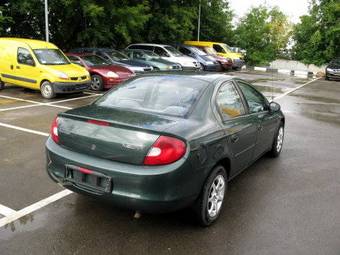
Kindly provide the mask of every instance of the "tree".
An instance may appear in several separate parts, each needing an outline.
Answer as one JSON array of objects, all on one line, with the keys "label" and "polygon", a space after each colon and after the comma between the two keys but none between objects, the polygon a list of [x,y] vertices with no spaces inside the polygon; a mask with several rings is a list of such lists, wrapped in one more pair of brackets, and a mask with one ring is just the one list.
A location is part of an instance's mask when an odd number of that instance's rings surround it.
[{"label": "tree", "polygon": [[235,31],[235,39],[236,45],[247,50],[247,59],[250,64],[260,64],[265,65],[276,58],[280,52],[287,44],[289,37],[290,25],[286,15],[281,12],[278,8],[273,8],[271,9],[264,6],[253,8],[242,18]]},{"label": "tree", "polygon": [[4,7],[0,6],[0,36],[4,34],[5,31],[8,26],[8,24],[12,22],[12,21],[11,17],[6,16],[6,14],[4,12]]},{"label": "tree", "polygon": [[[201,17],[201,23],[200,40],[214,41],[223,42],[230,44],[233,42],[233,24],[232,26],[233,13],[230,8],[228,1],[214,0],[200,0],[202,6]],[[195,37],[198,31],[195,29]]]},{"label": "tree", "polygon": [[340,57],[340,2],[337,0],[321,0],[319,1],[313,0],[309,9],[309,14],[300,17],[300,23],[295,26],[293,36],[295,43],[293,50],[295,58],[307,64],[312,64],[321,65],[336,57]]}]

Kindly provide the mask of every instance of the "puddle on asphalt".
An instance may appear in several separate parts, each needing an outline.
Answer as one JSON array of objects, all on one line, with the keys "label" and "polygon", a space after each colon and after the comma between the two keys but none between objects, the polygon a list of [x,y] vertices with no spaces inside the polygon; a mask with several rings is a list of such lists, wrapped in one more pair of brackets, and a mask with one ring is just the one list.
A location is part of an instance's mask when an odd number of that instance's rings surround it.
[{"label": "puddle on asphalt", "polygon": [[305,94],[293,93],[292,96],[301,98],[305,99],[309,101],[314,101],[316,103],[320,102],[325,103],[340,103],[340,99],[331,98],[327,97],[328,98],[319,96],[313,96]]}]

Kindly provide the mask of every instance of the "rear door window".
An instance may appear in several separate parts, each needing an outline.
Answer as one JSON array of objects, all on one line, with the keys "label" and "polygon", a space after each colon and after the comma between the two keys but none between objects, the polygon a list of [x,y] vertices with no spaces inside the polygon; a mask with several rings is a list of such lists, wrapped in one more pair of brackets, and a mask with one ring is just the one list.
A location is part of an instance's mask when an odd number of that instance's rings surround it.
[{"label": "rear door window", "polygon": [[223,120],[226,120],[234,118],[245,114],[245,108],[243,104],[240,96],[237,90],[233,84],[233,83],[229,82],[224,84],[223,84],[219,89],[216,96],[216,101],[218,109],[219,112]]}]

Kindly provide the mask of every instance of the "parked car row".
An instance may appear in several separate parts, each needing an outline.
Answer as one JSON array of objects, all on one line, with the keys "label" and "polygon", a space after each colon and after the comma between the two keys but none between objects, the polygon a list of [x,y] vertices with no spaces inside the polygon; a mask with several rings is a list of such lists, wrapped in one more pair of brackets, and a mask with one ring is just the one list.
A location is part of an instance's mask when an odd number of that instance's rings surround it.
[{"label": "parked car row", "polygon": [[171,45],[144,43],[132,44],[121,51],[108,48],[91,48],[85,47],[72,49],[65,55],[58,47],[51,43],[36,40],[16,38],[0,38],[0,89],[4,88],[5,83],[21,86],[41,91],[42,96],[49,99],[55,97],[59,93],[70,93],[79,92],[90,88],[96,91],[108,89],[138,74],[154,71],[222,71],[240,68],[244,63],[241,53],[232,53],[226,44],[210,42],[202,42],[188,41],[183,44]]}]

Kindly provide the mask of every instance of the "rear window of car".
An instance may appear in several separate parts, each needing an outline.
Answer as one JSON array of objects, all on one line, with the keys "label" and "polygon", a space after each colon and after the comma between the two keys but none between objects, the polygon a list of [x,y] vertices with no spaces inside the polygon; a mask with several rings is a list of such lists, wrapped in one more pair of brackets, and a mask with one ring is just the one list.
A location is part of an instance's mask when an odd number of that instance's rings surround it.
[{"label": "rear window of car", "polygon": [[207,82],[189,77],[178,76],[163,76],[159,77],[144,77],[129,81],[122,85],[117,87],[95,102],[95,104],[102,107],[131,109],[139,111],[183,117],[188,114],[208,84]]}]

